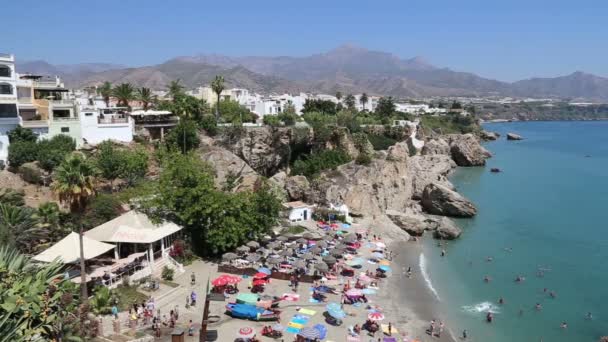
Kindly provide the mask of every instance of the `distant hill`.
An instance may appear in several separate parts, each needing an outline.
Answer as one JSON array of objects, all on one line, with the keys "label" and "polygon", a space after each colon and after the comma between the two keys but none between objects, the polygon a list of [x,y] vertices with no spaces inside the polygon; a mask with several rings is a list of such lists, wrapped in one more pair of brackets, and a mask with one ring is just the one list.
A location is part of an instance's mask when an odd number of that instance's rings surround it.
[{"label": "distant hill", "polygon": [[153,88],[163,88],[172,80],[180,78],[186,86],[193,87],[208,83],[216,74],[222,74],[230,86],[243,87],[260,92],[286,92],[309,91],[321,93],[356,93],[365,92],[378,95],[390,95],[398,97],[447,96],[476,96],[493,95],[539,97],[554,97],[608,101],[608,78],[577,72],[567,76],[551,78],[536,78],[510,83],[484,78],[469,72],[461,72],[434,66],[420,57],[404,59],[389,53],[369,50],[351,45],[344,45],[327,52],[304,57],[225,56],[216,54],[177,57],[158,65],[133,68],[117,68],[113,65],[100,64],[72,66],[53,66],[42,61],[30,62],[27,67],[37,70],[48,70],[50,74],[56,73],[65,77],[67,83],[73,86],[93,85],[107,80],[114,83],[128,82]]}]

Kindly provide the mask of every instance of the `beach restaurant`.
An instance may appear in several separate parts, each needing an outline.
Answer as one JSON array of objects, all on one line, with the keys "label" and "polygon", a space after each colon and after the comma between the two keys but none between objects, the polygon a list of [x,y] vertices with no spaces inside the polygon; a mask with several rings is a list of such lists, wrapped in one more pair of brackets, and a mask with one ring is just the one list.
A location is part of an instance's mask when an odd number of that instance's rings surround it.
[{"label": "beach restaurant", "polygon": [[99,226],[85,232],[86,237],[99,241],[112,243],[116,244],[115,255],[115,259],[119,259],[140,252],[145,252],[150,266],[154,269],[155,260],[159,261],[167,256],[172,244],[178,237],[182,228],[174,223],[166,221],[156,224],[151,221],[145,214],[132,210],[120,216]]}]

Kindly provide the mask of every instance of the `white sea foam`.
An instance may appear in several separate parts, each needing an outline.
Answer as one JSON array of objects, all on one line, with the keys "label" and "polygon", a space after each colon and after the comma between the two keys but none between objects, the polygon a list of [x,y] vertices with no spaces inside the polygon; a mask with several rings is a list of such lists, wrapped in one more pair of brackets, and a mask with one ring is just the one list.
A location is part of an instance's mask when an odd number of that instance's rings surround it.
[{"label": "white sea foam", "polygon": [[490,302],[482,302],[477,304],[468,306],[463,306],[462,309],[465,312],[473,314],[484,313],[490,312],[496,314],[500,313],[500,311],[498,307]]},{"label": "white sea foam", "polygon": [[432,283],[430,278],[427,272],[426,265],[426,260],[424,256],[425,255],[421,253],[419,259],[419,265],[421,273],[426,284],[430,291],[431,291],[438,301],[440,301],[440,298]]}]

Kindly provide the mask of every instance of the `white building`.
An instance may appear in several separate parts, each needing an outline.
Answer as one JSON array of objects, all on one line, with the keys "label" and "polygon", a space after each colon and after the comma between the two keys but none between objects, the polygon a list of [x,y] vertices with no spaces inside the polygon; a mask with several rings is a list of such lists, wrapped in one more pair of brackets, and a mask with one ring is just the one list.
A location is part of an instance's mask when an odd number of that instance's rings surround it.
[{"label": "white building", "polygon": [[97,144],[107,140],[111,140],[123,142],[130,142],[133,140],[134,122],[126,108],[88,108],[84,107],[79,112],[82,131],[82,136],[84,141],[91,144]]},{"label": "white building", "polygon": [[311,220],[313,211],[313,206],[312,206],[300,201],[296,201],[292,202],[284,203],[283,206],[286,210],[286,216],[290,222],[295,222]]},{"label": "white building", "polygon": [[6,134],[18,126],[20,122],[18,111],[18,105],[15,68],[15,60],[13,55],[0,53],[0,165],[7,165],[9,139]]}]

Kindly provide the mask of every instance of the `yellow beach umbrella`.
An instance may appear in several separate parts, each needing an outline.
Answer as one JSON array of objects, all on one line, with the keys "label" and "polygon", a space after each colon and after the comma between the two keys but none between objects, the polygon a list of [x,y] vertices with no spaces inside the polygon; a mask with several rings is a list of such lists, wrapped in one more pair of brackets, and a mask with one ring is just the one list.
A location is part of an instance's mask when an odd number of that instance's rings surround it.
[{"label": "yellow beach umbrella", "polygon": [[386,266],[390,265],[390,262],[387,260],[381,260],[380,262],[379,260],[379,265],[386,265]]}]

